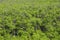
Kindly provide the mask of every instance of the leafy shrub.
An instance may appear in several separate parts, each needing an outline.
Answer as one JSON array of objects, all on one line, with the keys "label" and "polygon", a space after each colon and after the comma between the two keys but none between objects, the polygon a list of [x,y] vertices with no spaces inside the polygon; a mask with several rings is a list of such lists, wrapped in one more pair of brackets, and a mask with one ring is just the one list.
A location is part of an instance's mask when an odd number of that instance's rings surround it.
[{"label": "leafy shrub", "polygon": [[32,0],[14,0],[16,1],[12,0],[4,0],[6,1],[2,1],[0,4],[0,40],[60,40],[60,5],[59,7],[60,1],[58,0],[45,0],[47,1],[41,0],[37,0],[39,1],[35,0],[34,1]]}]

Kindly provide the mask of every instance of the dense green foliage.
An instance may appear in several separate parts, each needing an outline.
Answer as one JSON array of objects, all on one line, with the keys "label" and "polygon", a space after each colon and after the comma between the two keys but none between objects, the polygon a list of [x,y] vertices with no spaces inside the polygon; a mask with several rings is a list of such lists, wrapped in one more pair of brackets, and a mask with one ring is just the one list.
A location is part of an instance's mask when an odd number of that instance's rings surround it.
[{"label": "dense green foliage", "polygon": [[0,0],[0,40],[60,40],[60,0]]}]

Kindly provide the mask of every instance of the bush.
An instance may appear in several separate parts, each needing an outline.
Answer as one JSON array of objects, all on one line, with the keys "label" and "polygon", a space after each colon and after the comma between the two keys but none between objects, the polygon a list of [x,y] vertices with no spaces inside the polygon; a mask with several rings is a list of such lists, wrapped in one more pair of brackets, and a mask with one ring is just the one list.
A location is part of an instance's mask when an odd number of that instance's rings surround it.
[{"label": "bush", "polygon": [[23,1],[19,0],[13,1],[15,0],[7,0],[9,1],[6,0],[4,2],[3,0],[0,4],[0,40],[60,40],[60,8],[59,3],[60,5],[59,0],[55,1],[56,0],[51,1],[53,0],[50,1],[50,0],[49,1],[47,0],[45,1],[43,0],[39,1],[41,0],[35,1],[37,0],[34,1],[30,0],[30,1],[28,0],[24,1],[26,0]]}]

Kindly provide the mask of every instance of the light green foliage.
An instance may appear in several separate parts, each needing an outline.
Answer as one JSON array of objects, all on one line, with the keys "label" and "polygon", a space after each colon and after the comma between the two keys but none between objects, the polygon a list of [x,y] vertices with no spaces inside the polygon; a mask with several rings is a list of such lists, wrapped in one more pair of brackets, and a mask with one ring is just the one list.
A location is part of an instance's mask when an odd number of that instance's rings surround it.
[{"label": "light green foliage", "polygon": [[60,40],[60,0],[0,0],[0,40]]}]

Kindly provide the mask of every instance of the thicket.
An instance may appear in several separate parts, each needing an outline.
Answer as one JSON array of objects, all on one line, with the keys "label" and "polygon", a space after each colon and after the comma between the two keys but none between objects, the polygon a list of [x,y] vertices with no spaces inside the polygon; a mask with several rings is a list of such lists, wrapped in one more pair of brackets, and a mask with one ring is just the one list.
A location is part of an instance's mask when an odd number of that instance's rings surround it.
[{"label": "thicket", "polygon": [[[0,40],[60,40],[60,4],[59,6],[60,3],[56,1],[54,2],[52,2],[48,1],[51,3],[47,4],[49,2],[44,2],[46,3],[42,2],[41,3],[39,2],[38,4],[38,1],[34,3],[37,3],[35,4],[31,3],[33,4],[27,4],[29,3],[25,4],[18,4],[20,3],[16,4],[15,3],[13,4],[7,4],[9,3],[5,4],[3,3],[5,2],[0,3]],[[42,4],[43,3],[45,4]]]}]

